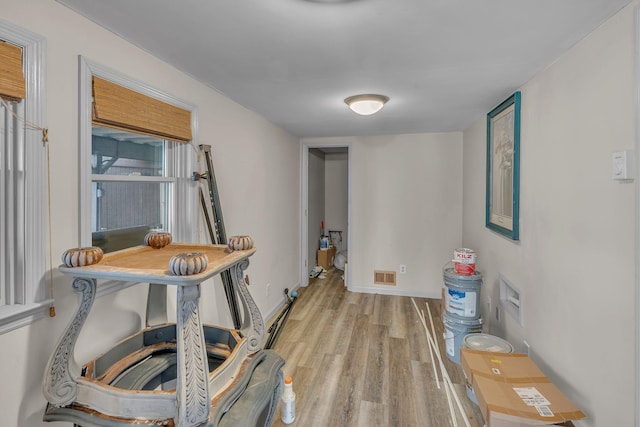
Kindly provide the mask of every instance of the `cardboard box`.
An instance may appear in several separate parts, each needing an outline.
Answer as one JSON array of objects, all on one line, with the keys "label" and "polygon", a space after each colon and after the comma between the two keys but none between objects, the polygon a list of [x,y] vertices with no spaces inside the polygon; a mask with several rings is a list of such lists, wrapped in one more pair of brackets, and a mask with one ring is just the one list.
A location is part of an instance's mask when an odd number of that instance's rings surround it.
[{"label": "cardboard box", "polygon": [[461,362],[465,376],[472,386],[482,413],[489,427],[518,427],[552,425],[572,426],[571,420],[585,419],[585,414],[575,407],[535,364],[527,355],[515,353],[507,354],[486,352],[461,348]]},{"label": "cardboard box", "polygon": [[336,252],[336,247],[331,247],[327,249],[319,249],[317,252],[317,265],[322,267],[326,270],[329,270],[333,265],[334,260]]}]

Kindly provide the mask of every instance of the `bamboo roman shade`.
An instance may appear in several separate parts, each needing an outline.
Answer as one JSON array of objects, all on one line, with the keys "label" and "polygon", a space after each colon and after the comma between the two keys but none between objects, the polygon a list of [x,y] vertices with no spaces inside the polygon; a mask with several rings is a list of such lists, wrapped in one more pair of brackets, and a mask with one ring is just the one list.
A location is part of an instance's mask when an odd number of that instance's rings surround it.
[{"label": "bamboo roman shade", "polygon": [[18,101],[26,97],[26,90],[25,79],[23,71],[22,52],[21,48],[0,40],[0,97],[13,101]]},{"label": "bamboo roman shade", "polygon": [[98,77],[93,76],[93,97],[92,120],[94,125],[119,129],[148,135],[179,142],[187,142],[192,139],[191,128],[191,112],[121,86]]}]

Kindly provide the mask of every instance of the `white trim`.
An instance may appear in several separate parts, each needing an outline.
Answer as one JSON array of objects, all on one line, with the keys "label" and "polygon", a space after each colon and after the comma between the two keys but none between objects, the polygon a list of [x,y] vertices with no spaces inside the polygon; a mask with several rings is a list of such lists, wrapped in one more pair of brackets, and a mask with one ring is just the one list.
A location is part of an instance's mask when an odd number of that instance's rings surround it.
[{"label": "white trim", "polygon": [[[325,148],[329,147],[342,148],[346,148],[348,153],[348,200],[347,207],[348,211],[347,220],[347,241],[349,247],[353,247],[352,232],[352,170],[353,172],[352,161],[353,155],[351,142],[323,142],[309,143],[301,142],[302,146],[301,153],[301,211],[300,215],[301,221],[301,245],[300,286],[306,287],[309,283],[309,275],[310,266],[308,258],[308,161],[310,148]],[[348,290],[353,291],[351,285],[352,269],[352,263],[347,270],[345,281],[347,285]]]},{"label": "white trim", "polygon": [[113,182],[161,182],[174,183],[178,180],[174,177],[166,177],[146,176],[124,175],[106,175],[94,174],[90,176],[92,181]]},{"label": "white trim", "polygon": [[[636,223],[635,232],[635,294],[636,298],[635,305],[635,368],[636,372],[635,379],[635,397],[634,401],[638,402],[640,398],[640,258],[640,187],[637,183],[635,187],[636,193],[636,200],[635,219]],[[635,6],[634,48],[635,62],[635,108],[635,157],[636,165],[640,165],[640,6]],[[640,427],[640,405],[635,404],[635,426]]]},{"label": "white trim", "polygon": [[0,311],[0,335],[30,324],[44,317],[48,314],[49,308],[53,303],[53,299],[48,299],[41,302],[8,306],[3,307]]},{"label": "white trim", "polygon": [[352,292],[387,295],[411,297],[426,298],[437,299],[441,299],[441,294],[437,292],[420,292],[413,290],[399,289],[393,286],[377,286],[373,285],[370,287],[356,287],[352,286],[347,289]]},{"label": "white trim", "polygon": [[92,119],[91,111],[92,97],[92,82],[93,68],[88,65],[91,64],[79,55],[79,106],[78,110],[79,118],[79,133],[78,137],[79,151],[78,161],[79,177],[79,193],[78,198],[79,202],[78,241],[77,247],[87,246],[91,246],[91,234],[92,208],[91,203],[84,203],[84,201],[91,201],[92,187],[91,179],[86,179],[91,176],[91,149],[83,148],[83,141],[91,141],[92,137],[92,129],[91,125]]},{"label": "white trim", "polygon": [[[286,304],[287,300],[283,295],[282,297],[278,303],[268,312],[262,317],[265,319],[265,323],[268,324],[275,315],[282,309],[283,309],[285,304]],[[290,289],[289,294],[289,296],[292,292],[296,291],[301,287],[300,283],[297,283],[295,286]]]},{"label": "white trim", "polygon": [[309,145],[303,144],[301,152],[301,223],[301,249],[300,285],[304,287],[308,286],[309,282],[308,273],[311,267],[310,267],[308,258],[309,254],[308,245],[308,167]]},{"label": "white trim", "polygon": [[[26,176],[24,187],[25,210],[24,215],[24,258],[29,261],[24,273],[24,286],[20,290],[22,302],[3,307],[0,313],[0,334],[31,323],[45,316],[52,301],[48,299],[48,278],[47,269],[51,268],[48,252],[49,245],[47,215],[49,211],[47,200],[47,160],[46,151],[41,132],[31,131],[24,133],[24,165]],[[46,93],[45,86],[46,54],[47,46],[45,38],[0,19],[0,38],[10,41],[23,49],[23,55],[26,90],[26,96],[24,112],[24,119],[46,129]]]},{"label": "white trim", "polygon": [[[46,278],[47,260],[47,250],[49,246],[47,216],[49,209],[47,202],[47,165],[46,148],[43,144],[41,132],[27,132],[25,136],[26,152],[25,167],[30,178],[25,181],[25,223],[27,227],[25,238],[25,246],[31,266],[43,266],[39,268],[27,268],[25,274],[25,280],[27,284],[38,284],[41,286],[27,286],[25,295],[28,301],[41,301],[47,297],[47,282]],[[32,44],[25,44],[24,55],[27,65],[25,71],[28,99],[33,106],[25,108],[25,119],[46,129],[46,100],[45,81],[46,59],[46,39],[33,35],[34,39]],[[42,173],[33,173],[33,171],[42,171]]]}]

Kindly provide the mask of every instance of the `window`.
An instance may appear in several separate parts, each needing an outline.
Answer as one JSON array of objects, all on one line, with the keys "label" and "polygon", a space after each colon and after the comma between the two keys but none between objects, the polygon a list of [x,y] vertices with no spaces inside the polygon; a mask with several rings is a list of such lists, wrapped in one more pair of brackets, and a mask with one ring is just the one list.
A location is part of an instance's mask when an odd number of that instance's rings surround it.
[{"label": "window", "polygon": [[[0,54],[0,92],[4,101],[0,106],[0,334],[27,324],[44,316],[51,305],[47,276],[48,231],[47,226],[47,176],[46,147],[42,140],[42,132],[26,126],[24,121],[44,126],[44,101],[45,39],[4,21],[0,21],[0,38],[3,48]],[[24,80],[17,85],[22,88],[16,92],[6,87],[11,84],[12,67]]]},{"label": "window", "polygon": [[[196,108],[173,97],[80,56],[80,238],[82,246],[98,246],[108,252],[142,244],[145,234],[151,229],[161,229],[171,232],[175,241],[194,241],[196,236],[197,200],[197,183],[190,181],[191,173],[196,170],[196,155],[189,143],[195,138]],[[98,296],[114,291],[130,284],[107,282],[98,287]]]},{"label": "window", "polygon": [[170,208],[175,181],[172,154],[174,143],[134,133],[92,126],[92,156],[91,163],[92,173],[91,202],[92,206],[91,219],[92,245],[102,248],[105,253],[141,244],[145,235],[152,229],[171,231],[170,216]]}]

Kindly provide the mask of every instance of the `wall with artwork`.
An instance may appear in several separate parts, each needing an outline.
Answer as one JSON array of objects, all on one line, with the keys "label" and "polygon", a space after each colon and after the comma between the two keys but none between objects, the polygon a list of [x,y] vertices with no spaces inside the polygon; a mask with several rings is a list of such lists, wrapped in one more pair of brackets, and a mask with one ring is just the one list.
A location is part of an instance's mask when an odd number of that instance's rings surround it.
[{"label": "wall with artwork", "polygon": [[[485,226],[486,117],[480,118],[464,132],[463,244],[478,252],[478,268],[484,273],[483,298],[484,319],[489,332],[504,336],[520,351],[526,351],[525,341],[529,344],[532,358],[589,417],[576,424],[581,426],[634,425],[634,409],[637,405],[635,353],[638,336],[636,311],[637,221],[637,182],[623,183],[612,179],[612,152],[638,148],[636,142],[637,103],[635,98],[637,78],[634,74],[634,49],[637,45],[634,21],[636,4],[632,4],[613,17],[521,87],[520,192],[520,237],[516,242]],[[499,278],[500,274],[521,292],[521,321],[512,318],[499,303]],[[495,104],[487,107],[488,112],[503,99],[496,99]]]}]

